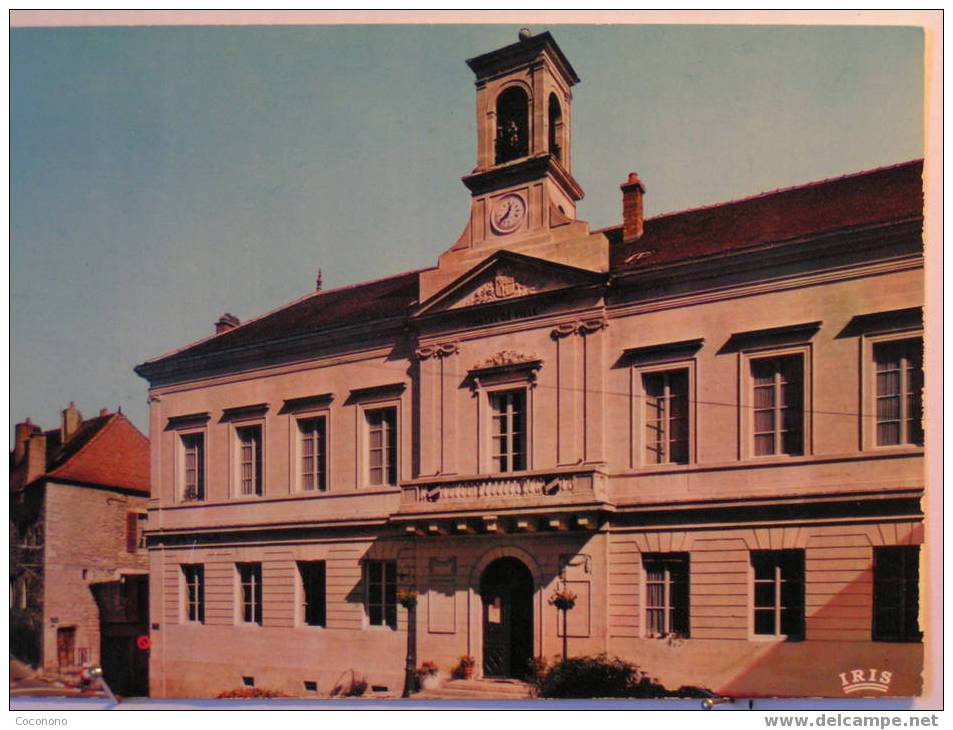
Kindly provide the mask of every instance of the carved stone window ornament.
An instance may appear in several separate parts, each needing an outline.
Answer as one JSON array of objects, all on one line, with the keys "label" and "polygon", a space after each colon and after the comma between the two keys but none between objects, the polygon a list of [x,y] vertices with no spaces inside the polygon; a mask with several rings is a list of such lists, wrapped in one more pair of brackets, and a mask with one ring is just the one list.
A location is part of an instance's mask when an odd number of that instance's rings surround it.
[{"label": "carved stone window ornament", "polygon": [[567,337],[574,334],[583,335],[591,334],[608,327],[608,320],[603,317],[599,317],[581,321],[563,323],[556,326],[550,333],[552,339],[558,339],[562,337]]},{"label": "carved stone window ornament", "polygon": [[418,359],[424,360],[433,357],[441,358],[448,357],[459,352],[459,343],[441,343],[441,344],[422,346],[415,351],[415,354]]},{"label": "carved stone window ornament", "polygon": [[542,359],[534,354],[526,354],[511,350],[502,350],[483,361],[473,366],[469,371],[472,386],[475,390],[479,388],[482,380],[491,379],[495,376],[503,375],[516,372],[525,373],[527,382],[531,387],[535,385],[536,377],[536,372],[542,365]]}]

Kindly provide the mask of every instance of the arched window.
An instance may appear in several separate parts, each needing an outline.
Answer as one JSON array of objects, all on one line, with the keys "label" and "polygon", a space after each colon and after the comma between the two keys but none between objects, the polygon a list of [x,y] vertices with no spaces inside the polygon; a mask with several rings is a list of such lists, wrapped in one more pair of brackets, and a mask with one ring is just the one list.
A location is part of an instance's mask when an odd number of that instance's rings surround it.
[{"label": "arched window", "polygon": [[549,98],[548,111],[549,122],[548,135],[548,147],[550,152],[562,162],[563,160],[562,154],[563,148],[562,140],[563,138],[563,123],[560,105],[556,94],[551,93]]},{"label": "arched window", "polygon": [[526,92],[518,87],[512,87],[501,93],[497,100],[497,130],[495,163],[500,164],[529,155],[529,101]]}]

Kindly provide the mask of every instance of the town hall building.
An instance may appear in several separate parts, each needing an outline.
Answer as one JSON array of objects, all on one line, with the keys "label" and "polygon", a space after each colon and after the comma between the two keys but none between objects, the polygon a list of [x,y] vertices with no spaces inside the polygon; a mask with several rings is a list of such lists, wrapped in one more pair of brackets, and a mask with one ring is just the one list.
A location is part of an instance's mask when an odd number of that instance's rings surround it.
[{"label": "town hall building", "polygon": [[[687,211],[643,218],[644,184],[634,173],[620,186],[621,225],[594,231],[575,214],[583,192],[572,172],[572,92],[577,72],[547,32],[467,61],[476,77],[477,165],[463,180],[473,199],[464,231],[431,267],[337,290],[318,290],[255,320],[222,317],[213,336],[137,366],[149,383],[152,499],[149,508],[151,694],[161,697],[211,696],[246,684],[302,696],[325,696],[353,676],[396,693],[403,684],[408,612],[398,601],[399,591],[416,591],[416,660],[436,662],[444,678],[463,655],[473,656],[476,677],[525,677],[535,656],[551,661],[561,652],[565,630],[570,655],[609,653],[629,660],[670,689],[688,685],[735,696],[915,695],[921,687],[924,454],[922,350],[924,282],[921,160]],[[577,595],[566,624],[549,599],[562,588]],[[878,669],[874,681],[850,682],[856,668]]]}]

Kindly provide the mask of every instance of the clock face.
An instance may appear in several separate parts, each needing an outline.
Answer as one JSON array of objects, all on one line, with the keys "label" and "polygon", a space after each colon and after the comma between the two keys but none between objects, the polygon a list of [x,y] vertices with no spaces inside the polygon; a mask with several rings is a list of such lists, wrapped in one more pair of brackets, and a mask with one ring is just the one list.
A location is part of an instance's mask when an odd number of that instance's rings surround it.
[{"label": "clock face", "polygon": [[526,215],[526,205],[521,196],[514,194],[502,196],[493,206],[491,214],[491,222],[493,229],[500,233],[510,233],[519,227]]}]

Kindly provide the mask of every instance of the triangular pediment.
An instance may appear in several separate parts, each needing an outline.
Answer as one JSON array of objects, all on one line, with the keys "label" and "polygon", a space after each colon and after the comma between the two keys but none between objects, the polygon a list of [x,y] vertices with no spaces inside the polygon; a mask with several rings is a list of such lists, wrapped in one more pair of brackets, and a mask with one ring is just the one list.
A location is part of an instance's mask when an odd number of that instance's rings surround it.
[{"label": "triangular pediment", "polygon": [[600,283],[604,278],[603,274],[508,251],[497,251],[466,272],[420,305],[415,316],[515,300],[571,287]]}]

